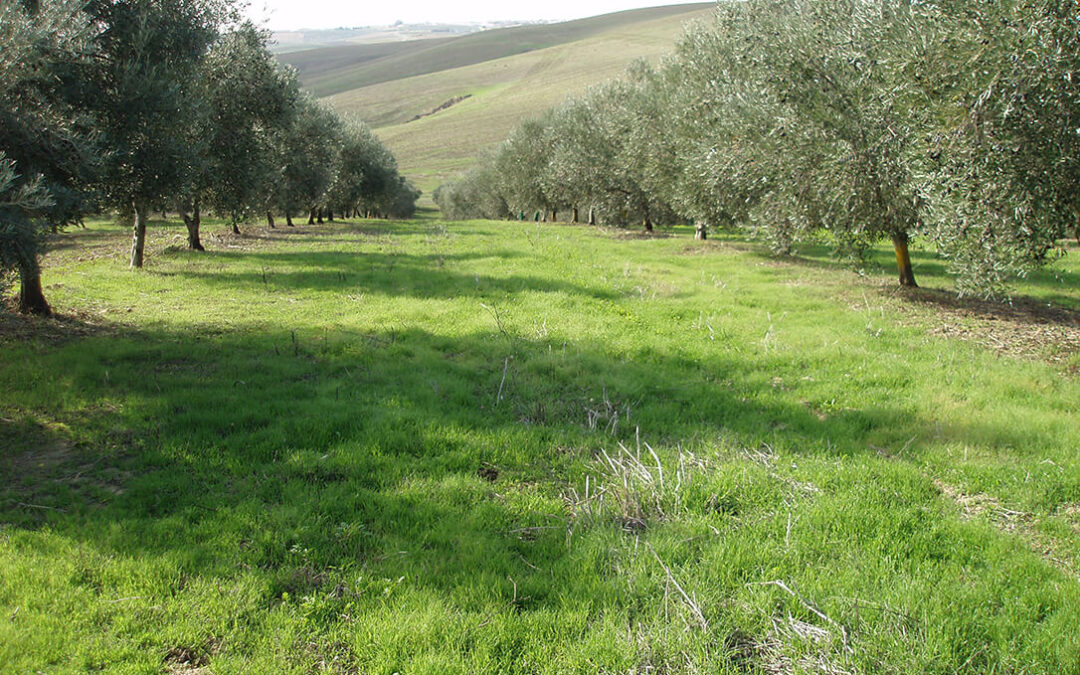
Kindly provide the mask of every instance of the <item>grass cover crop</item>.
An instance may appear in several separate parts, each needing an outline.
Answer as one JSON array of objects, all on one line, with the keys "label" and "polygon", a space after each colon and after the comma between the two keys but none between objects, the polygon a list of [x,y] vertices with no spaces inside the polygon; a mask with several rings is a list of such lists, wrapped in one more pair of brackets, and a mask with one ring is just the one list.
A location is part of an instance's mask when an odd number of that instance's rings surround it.
[{"label": "grass cover crop", "polygon": [[1080,672],[1080,400],[1076,261],[1026,280],[1011,308],[954,300],[939,260],[914,251],[923,290],[895,290],[886,249],[858,277],[817,253],[780,260],[737,238],[694,243],[681,229],[652,237],[562,225],[422,220],[281,228],[205,239],[209,253],[186,253],[182,224],[151,222],[145,271],[125,268],[126,229],[99,222],[66,234],[45,261],[44,283],[59,320],[4,318],[0,327],[0,666],[2,672],[218,673],[951,673]]}]

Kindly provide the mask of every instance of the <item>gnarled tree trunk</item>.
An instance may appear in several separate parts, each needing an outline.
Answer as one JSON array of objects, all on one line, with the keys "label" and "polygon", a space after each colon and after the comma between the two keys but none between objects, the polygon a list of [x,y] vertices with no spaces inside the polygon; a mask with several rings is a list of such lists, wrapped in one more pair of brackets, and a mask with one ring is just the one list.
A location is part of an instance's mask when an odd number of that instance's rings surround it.
[{"label": "gnarled tree trunk", "polygon": [[327,211],[327,221],[331,223],[335,222],[334,218],[334,214],[332,209],[328,208]]},{"label": "gnarled tree trunk", "polygon": [[238,224],[236,220],[232,220],[231,224],[232,232],[237,235],[241,234],[241,232],[238,226]]},{"label": "gnarled tree trunk", "polygon": [[315,223],[315,216],[316,212],[313,208],[309,213],[309,217],[308,224],[310,225],[314,225]]},{"label": "gnarled tree trunk", "polygon": [[590,207],[588,217],[588,225],[595,226],[597,223],[596,215],[594,207]]},{"label": "gnarled tree trunk", "polygon": [[892,241],[893,241],[898,267],[900,285],[904,287],[917,287],[908,247],[909,238],[906,232],[902,232],[893,236]]},{"label": "gnarled tree trunk", "polygon": [[134,216],[133,239],[130,260],[130,268],[140,268],[143,266],[147,223],[147,214],[148,208],[145,203],[134,201],[133,204]]},{"label": "gnarled tree trunk", "polygon": [[572,215],[571,224],[578,224],[579,220],[579,210],[576,206],[572,208]]},{"label": "gnarled tree trunk", "polygon": [[268,226],[271,228],[276,228],[274,217],[272,212],[268,211],[266,214]]},{"label": "gnarled tree trunk", "polygon": [[51,316],[51,310],[44,296],[40,276],[40,267],[34,261],[19,265],[20,285],[20,290],[18,310],[22,313],[43,316]]},{"label": "gnarled tree trunk", "polygon": [[697,223],[695,231],[695,240],[702,240],[702,241],[707,239],[707,224],[703,223]]},{"label": "gnarled tree trunk", "polygon": [[286,223],[288,227],[294,227],[294,224],[291,217],[291,213],[287,211],[286,214]]},{"label": "gnarled tree trunk", "polygon": [[196,202],[191,205],[191,213],[189,214],[185,207],[181,209],[180,214],[184,222],[188,232],[188,243],[189,249],[196,251],[204,251],[205,249],[201,243],[200,236],[201,216],[199,203]]}]

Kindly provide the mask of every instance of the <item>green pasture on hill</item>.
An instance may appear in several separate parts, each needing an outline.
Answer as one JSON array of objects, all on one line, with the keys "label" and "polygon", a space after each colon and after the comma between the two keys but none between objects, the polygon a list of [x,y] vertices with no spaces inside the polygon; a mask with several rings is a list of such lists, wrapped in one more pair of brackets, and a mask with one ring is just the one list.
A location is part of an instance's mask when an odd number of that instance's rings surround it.
[{"label": "green pasture on hill", "polygon": [[[286,58],[300,59],[303,86],[325,98],[339,112],[356,116],[368,123],[396,156],[402,172],[424,189],[427,201],[436,187],[454,178],[475,161],[478,151],[500,143],[520,121],[606,80],[621,76],[633,60],[643,58],[654,62],[671,51],[686,22],[709,18],[713,5],[691,4],[612,14],[578,22],[489,31],[447,41],[433,41],[427,48],[378,45],[296,53]],[[400,65],[401,58],[430,60],[432,69],[415,72]],[[532,37],[524,43],[515,31],[527,29]],[[359,51],[364,51],[364,62],[352,64]],[[374,69],[379,76],[371,80],[368,71]],[[440,111],[441,105],[464,99]],[[497,47],[507,51],[503,54],[489,51]]]},{"label": "green pasture on hill", "polygon": [[211,224],[206,254],[187,253],[178,221],[152,223],[145,271],[126,269],[127,229],[98,221],[62,235],[45,262],[44,285],[59,319],[0,319],[0,671],[7,673],[1080,673],[1080,459],[1077,250],[1054,270],[1026,280],[1011,307],[955,300],[940,259],[916,250],[917,292],[899,292],[884,248],[859,275],[812,248],[794,260],[774,258],[739,237],[697,242],[678,228],[654,236],[557,224],[443,221],[429,217],[407,222],[367,221],[287,228],[248,227],[238,238]]},{"label": "green pasture on hill", "polygon": [[568,44],[628,28],[635,29],[640,25],[675,17],[685,21],[687,17],[714,9],[713,2],[644,8],[611,13],[582,19],[548,24],[535,24],[481,31],[457,37],[391,42],[332,46],[279,55],[280,60],[296,68],[307,90],[319,96],[327,96],[372,85],[469,66],[529,52]]}]

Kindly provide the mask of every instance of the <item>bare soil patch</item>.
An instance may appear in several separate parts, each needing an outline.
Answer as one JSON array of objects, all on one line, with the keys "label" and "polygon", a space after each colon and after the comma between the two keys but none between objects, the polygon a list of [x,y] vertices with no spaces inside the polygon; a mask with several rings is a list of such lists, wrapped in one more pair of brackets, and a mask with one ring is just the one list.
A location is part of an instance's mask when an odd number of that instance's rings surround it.
[{"label": "bare soil patch", "polygon": [[13,301],[0,304],[0,346],[35,341],[49,345],[58,345],[89,337],[116,334],[117,326],[90,312],[77,310],[64,313],[55,313],[50,317],[19,315]]},{"label": "bare soil patch", "polygon": [[1080,312],[1027,297],[1015,297],[1009,302],[998,302],[959,297],[954,293],[946,290],[929,288],[905,289],[882,287],[882,293],[891,296],[901,296],[906,304],[933,310],[929,333],[977,343],[1002,355],[1045,361],[1055,364],[1065,364],[1080,353]]},{"label": "bare soil patch", "polygon": [[982,493],[968,494],[956,487],[935,479],[933,484],[944,495],[960,507],[962,520],[985,519],[1002,532],[1019,537],[1023,541],[1038,555],[1063,572],[1074,578],[1080,578],[1080,566],[1065,550],[1064,546],[1053,538],[1038,530],[1039,519],[1033,514],[1007,508],[995,497]]}]

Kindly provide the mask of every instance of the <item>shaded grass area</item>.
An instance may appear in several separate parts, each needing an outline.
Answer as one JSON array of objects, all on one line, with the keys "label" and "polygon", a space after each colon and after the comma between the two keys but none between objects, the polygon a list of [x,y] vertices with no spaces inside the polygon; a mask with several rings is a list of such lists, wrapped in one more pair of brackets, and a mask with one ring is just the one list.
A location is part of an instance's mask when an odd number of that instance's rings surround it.
[{"label": "shaded grass area", "polygon": [[1079,664],[1080,432],[1074,423],[1080,385],[1059,366],[1001,356],[978,345],[928,333],[944,312],[819,260],[797,264],[760,256],[736,239],[694,243],[683,237],[629,238],[573,226],[423,221],[369,222],[220,236],[204,256],[171,248],[183,226],[154,224],[149,269],[134,274],[123,267],[124,231],[101,223],[69,234],[48,260],[44,284],[65,323],[10,320],[0,339],[0,663],[5,671],[442,673],[447,672],[1070,672]]}]

